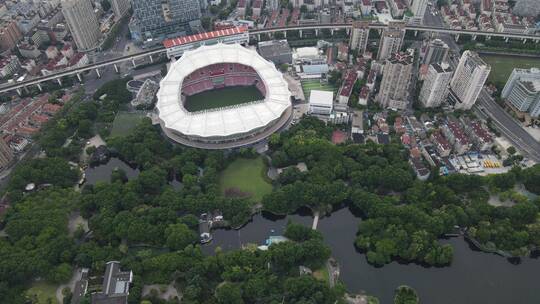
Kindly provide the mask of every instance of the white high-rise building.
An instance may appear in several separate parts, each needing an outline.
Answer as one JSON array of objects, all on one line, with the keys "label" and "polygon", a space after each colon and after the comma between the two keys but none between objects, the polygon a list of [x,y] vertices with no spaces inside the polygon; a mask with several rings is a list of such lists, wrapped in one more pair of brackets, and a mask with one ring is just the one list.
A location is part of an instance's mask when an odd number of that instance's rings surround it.
[{"label": "white high-rise building", "polygon": [[129,10],[131,5],[130,4],[130,0],[111,0],[111,5],[114,13],[117,19],[119,19],[123,17]]},{"label": "white high-rise building", "polygon": [[528,112],[532,117],[536,117],[540,116],[540,69],[536,68],[529,69],[514,69],[507,82],[502,92],[501,97],[506,100],[506,102],[510,104],[517,110],[523,112]]},{"label": "white high-rise building", "polygon": [[413,1],[410,7],[413,14],[413,16],[410,20],[410,23],[416,25],[422,25],[424,17],[428,2],[428,0],[413,0]]},{"label": "white high-rise building", "polygon": [[369,35],[369,21],[359,21],[353,23],[350,41],[350,50],[358,50],[358,54],[363,54],[365,51],[367,46]]},{"label": "white high-rise building", "polygon": [[429,66],[427,74],[420,92],[419,99],[423,106],[428,108],[431,107],[437,107],[441,105],[446,99],[448,95],[448,89],[452,76],[452,72],[448,64],[433,64]]},{"label": "white high-rise building", "polygon": [[399,52],[394,54],[388,59],[387,59],[383,69],[383,76],[378,95],[376,96],[376,100],[383,108],[404,109],[407,107],[409,99],[409,86],[412,74],[414,57],[410,53]]},{"label": "white high-rise building", "polygon": [[81,51],[90,50],[97,47],[101,34],[99,24],[90,1],[86,0],[64,0],[61,2],[62,8],[62,12],[65,18],[72,36],[78,49]]},{"label": "white high-rise building", "polygon": [[467,50],[462,55],[450,84],[450,100],[455,109],[459,109],[468,110],[474,105],[490,73],[491,67],[483,61],[477,53]]},{"label": "white high-rise building", "polygon": [[405,34],[405,23],[398,21],[392,21],[388,23],[388,27],[384,29],[379,43],[378,56],[377,58],[380,60],[385,60],[389,58],[395,53],[400,51],[403,41]]},{"label": "white high-rise building", "polygon": [[521,79],[536,80],[540,80],[540,68],[536,68],[526,69],[514,68],[503,90],[502,91],[501,96],[503,99],[508,97],[508,96],[517,82],[517,81]]},{"label": "white high-rise building", "polygon": [[279,10],[280,6],[280,1],[278,0],[267,0],[266,3],[266,8],[271,11],[278,10]]}]

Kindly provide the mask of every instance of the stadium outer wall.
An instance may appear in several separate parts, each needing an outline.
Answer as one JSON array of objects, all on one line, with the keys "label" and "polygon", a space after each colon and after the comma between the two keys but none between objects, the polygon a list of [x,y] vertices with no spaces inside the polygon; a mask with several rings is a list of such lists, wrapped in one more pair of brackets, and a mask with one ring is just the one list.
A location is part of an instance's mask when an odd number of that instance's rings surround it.
[{"label": "stadium outer wall", "polygon": [[292,121],[293,113],[292,107],[289,107],[278,120],[272,123],[265,128],[257,131],[248,133],[245,137],[233,139],[229,138],[216,139],[212,140],[187,136],[174,131],[165,127],[162,120],[159,120],[162,130],[167,137],[177,143],[190,147],[211,150],[231,149],[252,146],[265,140],[274,133],[279,132],[288,127]]},{"label": "stadium outer wall", "polygon": [[[167,81],[169,74],[162,80],[163,96],[158,91],[158,103],[156,107],[161,127],[165,135],[175,142],[187,146],[204,149],[230,149],[255,145],[262,142],[272,134],[281,130],[288,126],[292,122],[293,111],[288,86],[281,73],[276,69],[274,65],[265,60],[253,50],[247,50],[240,46],[228,45],[217,45],[213,46],[205,46],[190,52],[186,52],[182,58],[172,64],[179,64],[183,57],[188,57],[199,50],[207,51],[218,48],[225,48],[224,52],[238,51],[240,55],[235,58],[244,58],[241,53],[250,52],[246,55],[257,57],[248,62],[255,62],[252,66],[260,77],[265,86],[267,94],[264,100],[255,104],[231,106],[214,110],[195,112],[189,112],[184,108],[181,98],[175,97],[182,92],[180,87],[184,76],[190,74],[183,65],[171,66],[169,73],[173,72],[172,79],[177,82]],[[219,115],[236,111],[236,107],[240,110],[236,114],[238,118],[231,120],[228,114],[228,120],[224,119],[218,131],[226,128],[222,135],[212,135],[205,131],[207,121],[219,122],[213,114]],[[263,111],[266,120],[249,120],[250,116],[244,117],[243,113],[259,116],[258,111]],[[239,131],[232,132],[229,123],[243,126],[244,131]],[[189,126],[194,121],[200,131],[196,132]],[[246,61],[232,62],[225,59],[222,63],[238,63],[246,65]],[[199,64],[194,70],[208,65]],[[174,69],[179,69],[179,74],[174,75]],[[160,107],[160,97],[163,97],[163,102]],[[208,128],[215,127],[216,124],[210,124]],[[209,132],[218,134],[221,132]],[[248,127],[243,123],[247,123]],[[236,130],[240,128],[232,128]]]}]

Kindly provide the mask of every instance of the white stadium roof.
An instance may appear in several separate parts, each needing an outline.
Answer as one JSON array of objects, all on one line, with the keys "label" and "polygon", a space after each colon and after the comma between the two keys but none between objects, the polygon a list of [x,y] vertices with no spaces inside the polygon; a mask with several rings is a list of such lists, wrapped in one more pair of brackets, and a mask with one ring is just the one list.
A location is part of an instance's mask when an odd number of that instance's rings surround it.
[{"label": "white stadium roof", "polygon": [[[189,136],[208,137],[226,137],[236,134],[247,133],[265,126],[278,118],[291,106],[288,86],[282,75],[273,64],[261,57],[255,50],[251,50],[236,44],[216,44],[209,46],[202,46],[196,49],[185,52],[181,58],[172,64],[168,73],[162,80],[157,95],[158,100],[156,105],[163,126]],[[229,107],[196,112],[187,112],[180,99],[183,79],[196,70],[206,66],[220,63],[236,63],[252,67],[258,74],[266,89],[266,95],[263,101],[259,102],[247,103]]]}]

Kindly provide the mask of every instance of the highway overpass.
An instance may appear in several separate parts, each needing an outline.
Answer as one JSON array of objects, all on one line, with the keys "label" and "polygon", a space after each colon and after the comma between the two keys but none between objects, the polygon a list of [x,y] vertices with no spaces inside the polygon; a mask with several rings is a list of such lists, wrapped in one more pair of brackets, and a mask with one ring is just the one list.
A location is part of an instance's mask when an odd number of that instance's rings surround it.
[{"label": "highway overpass", "polygon": [[[131,61],[148,56],[164,53],[166,50],[162,45],[160,47],[125,56],[114,58],[90,64],[83,67],[61,71],[50,75],[37,77],[22,81],[8,84],[0,87],[0,93],[3,93],[14,90],[19,90],[27,86],[38,85],[43,82],[59,79],[66,76],[80,75],[81,73],[92,70],[98,70],[103,67],[111,65],[115,65],[125,61]],[[540,41],[540,36],[523,34],[500,33],[496,32],[488,32],[465,30],[460,30],[436,27],[407,25],[405,29],[409,31],[450,34],[451,35],[469,35],[474,36],[499,37],[515,39]],[[258,29],[250,30],[249,35],[258,38],[262,34],[269,34],[279,32],[295,31],[328,29],[331,30],[348,29],[352,28],[352,23],[341,23],[337,24],[326,24],[304,25]],[[375,30],[382,30],[388,26],[380,23],[373,23],[368,27]]]}]

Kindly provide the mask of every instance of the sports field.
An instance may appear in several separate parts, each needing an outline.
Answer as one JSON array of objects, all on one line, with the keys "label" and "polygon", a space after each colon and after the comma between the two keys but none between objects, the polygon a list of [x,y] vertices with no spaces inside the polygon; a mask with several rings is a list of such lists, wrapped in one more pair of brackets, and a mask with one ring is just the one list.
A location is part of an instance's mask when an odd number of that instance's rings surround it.
[{"label": "sports field", "polygon": [[306,100],[309,100],[309,98],[311,90],[331,91],[335,92],[335,88],[331,85],[327,84],[323,84],[318,80],[306,80],[301,82],[304,95]]},{"label": "sports field", "polygon": [[491,66],[491,71],[488,80],[497,83],[504,85],[508,79],[511,73],[514,68],[528,68],[535,67],[540,68],[540,58],[534,58],[513,56],[489,55],[481,55],[482,59]]},{"label": "sports field", "polygon": [[254,159],[250,159],[240,158],[231,163],[222,173],[220,177],[220,189],[223,194],[233,189],[237,191],[234,192],[241,192],[249,195],[252,200],[256,202],[260,202],[263,196],[271,192],[272,190],[272,186],[266,179],[266,172],[267,168],[261,157]]},{"label": "sports field", "polygon": [[212,90],[193,95],[187,98],[184,107],[190,112],[198,111],[229,106],[250,102],[263,99],[264,97],[258,89],[254,86],[236,86],[234,87],[228,87],[220,89]]},{"label": "sports field", "polygon": [[145,116],[144,114],[140,113],[119,112],[114,119],[112,128],[111,132],[111,136],[124,136],[129,135],[131,131]]}]

